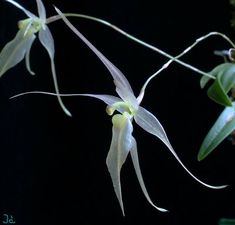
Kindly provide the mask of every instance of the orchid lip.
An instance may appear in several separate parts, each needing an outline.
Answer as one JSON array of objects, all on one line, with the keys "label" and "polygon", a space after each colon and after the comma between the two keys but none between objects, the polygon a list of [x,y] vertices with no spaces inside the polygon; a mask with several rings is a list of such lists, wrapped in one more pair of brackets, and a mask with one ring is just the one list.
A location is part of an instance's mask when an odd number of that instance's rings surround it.
[{"label": "orchid lip", "polygon": [[111,116],[116,110],[122,113],[128,113],[130,117],[133,117],[135,114],[137,110],[135,109],[134,108],[131,104],[121,101],[119,102],[115,102],[114,104],[110,105],[107,106],[106,109],[107,114]]}]

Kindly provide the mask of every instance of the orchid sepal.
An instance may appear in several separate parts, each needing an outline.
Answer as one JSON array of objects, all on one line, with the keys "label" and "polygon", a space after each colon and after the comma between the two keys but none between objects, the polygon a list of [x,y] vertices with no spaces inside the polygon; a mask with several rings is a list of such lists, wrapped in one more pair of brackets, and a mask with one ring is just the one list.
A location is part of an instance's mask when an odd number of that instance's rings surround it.
[{"label": "orchid sepal", "polygon": [[16,65],[21,61],[22,61],[25,56],[28,49],[32,44],[35,39],[35,36],[33,35],[24,37],[24,30],[19,30],[16,35],[14,39],[7,43],[0,53],[0,77],[6,72],[10,69]]}]

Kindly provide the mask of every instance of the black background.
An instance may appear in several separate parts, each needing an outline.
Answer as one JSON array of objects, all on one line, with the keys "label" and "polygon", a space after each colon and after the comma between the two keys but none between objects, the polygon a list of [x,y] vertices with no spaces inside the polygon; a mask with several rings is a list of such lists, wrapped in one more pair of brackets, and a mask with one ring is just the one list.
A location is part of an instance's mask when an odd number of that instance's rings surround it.
[{"label": "black background", "polygon": [[[111,119],[105,112],[105,104],[98,100],[84,97],[63,98],[65,104],[72,114],[72,118],[67,117],[60,108],[55,97],[36,95],[30,95],[15,99],[9,100],[12,95],[31,90],[54,91],[48,55],[37,39],[32,48],[31,55],[31,65],[37,76],[31,76],[27,71],[23,62],[7,72],[0,80],[0,201],[1,225],[5,214],[13,215],[17,225],[104,224],[189,225],[203,224],[211,225],[216,224],[221,217],[235,218],[235,157],[234,148],[227,139],[204,161],[198,162],[196,158],[201,142],[223,108],[208,100],[205,90],[201,90],[199,84],[200,75],[176,64],[172,65],[150,83],[142,104],[161,121],[176,152],[188,168],[200,179],[213,185],[230,184],[225,190],[213,190],[200,185],[187,174],[164,145],[157,139],[135,125],[134,134],[137,141],[141,167],[147,188],[154,203],[171,211],[163,214],[155,210],[146,200],[141,191],[129,157],[122,169],[122,189],[126,217],[122,216],[105,163],[111,139]],[[230,26],[230,21],[232,9],[227,1],[200,0],[196,1],[150,1],[134,0],[104,1],[87,0],[65,1],[44,1],[48,16],[55,14],[52,3],[65,12],[75,12],[95,16],[106,20],[171,54],[176,55],[195,41],[195,39],[211,31],[225,32],[233,40],[234,32]],[[65,25],[61,20],[49,25],[55,41],[56,51],[55,59],[59,84],[61,93],[96,93],[115,94],[115,88],[109,73],[97,58]],[[95,22],[83,19],[71,18],[71,22],[125,74],[137,95],[145,80],[166,62],[166,58],[129,40],[111,29]],[[207,72],[222,62],[222,58],[213,55],[214,50],[229,49],[229,45],[219,37],[212,37],[199,45],[182,59]],[[11,4],[1,1],[0,12],[0,48],[14,37],[17,31],[17,21],[26,18],[24,14]],[[31,0],[18,2],[32,12],[36,13],[36,2]]]}]

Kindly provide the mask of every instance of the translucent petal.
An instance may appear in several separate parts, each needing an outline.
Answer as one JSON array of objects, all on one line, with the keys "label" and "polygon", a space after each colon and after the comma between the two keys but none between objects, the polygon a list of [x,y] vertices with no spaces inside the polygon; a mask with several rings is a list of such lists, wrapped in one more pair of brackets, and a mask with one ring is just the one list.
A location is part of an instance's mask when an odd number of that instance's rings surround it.
[{"label": "translucent petal", "polygon": [[[122,101],[120,98],[111,95],[99,94],[66,94],[60,94],[48,92],[38,91],[28,91],[30,92],[25,92],[15,95],[10,98],[11,99],[19,97],[30,94],[41,94],[55,96],[66,97],[70,97],[83,96],[96,98],[103,101],[104,102],[108,105],[113,105],[114,103]],[[119,110],[118,111],[122,113],[124,112],[120,110]]]},{"label": "translucent petal", "polygon": [[62,101],[61,97],[59,94],[59,89],[57,79],[55,66],[54,59],[55,50],[54,47],[54,41],[50,31],[46,25],[45,28],[46,29],[41,29],[39,32],[39,39],[40,41],[47,51],[49,55],[51,63],[51,67],[52,73],[55,89],[57,95],[58,101],[61,107],[65,113],[69,116],[71,116],[71,114],[65,106],[63,102]]},{"label": "translucent petal", "polygon": [[26,67],[30,74],[35,75],[35,73],[31,70],[30,61],[30,53],[31,47],[36,37],[34,34],[33,37],[31,40],[31,41],[27,47],[26,52],[25,61],[26,59]]},{"label": "translucent petal", "polygon": [[16,2],[12,0],[5,0],[8,2],[12,4],[23,11],[28,17],[33,18],[38,18],[36,16],[29,11],[27,10],[22,6]]},{"label": "translucent petal", "polygon": [[122,198],[121,185],[120,174],[122,166],[126,160],[128,154],[131,148],[132,148],[131,144],[131,134],[133,130],[133,128],[131,122],[128,118],[123,115],[119,114],[115,114],[112,119],[113,124],[112,135],[113,133],[110,149],[107,156],[106,162],[113,184],[114,189],[123,213],[124,216],[124,208]]},{"label": "translucent petal", "polygon": [[46,26],[45,25],[45,29],[41,29],[39,32],[39,39],[41,43],[45,48],[48,52],[48,53],[53,60],[55,52],[54,44],[54,40],[50,31],[48,27]]},{"label": "translucent petal", "polygon": [[114,82],[116,86],[116,90],[120,97],[125,101],[130,103],[134,108],[138,108],[138,103],[133,93],[133,91],[128,81],[121,71],[111,63],[108,59],[83,36],[69,21],[62,13],[59,9],[55,8],[58,13],[71,30],[91,49],[99,58],[110,72],[114,80]]},{"label": "translucent petal", "polygon": [[26,51],[31,45],[35,37],[34,35],[28,36],[24,36],[24,34],[25,30],[19,30],[16,35],[14,39],[6,44],[4,48],[2,50],[0,54],[0,76],[2,76],[5,72],[19,63],[25,57]]},{"label": "translucent petal", "polygon": [[171,145],[164,129],[160,123],[154,115],[142,107],[139,107],[139,108],[134,117],[135,120],[138,125],[144,129],[144,130],[157,137],[165,144],[174,156],[184,169],[196,180],[203,185],[214,189],[220,189],[225,187],[228,185],[217,186],[213,186],[205,183],[200,180],[193,175],[185,166],[179,158],[178,156]]},{"label": "translucent petal", "polygon": [[46,21],[46,13],[45,8],[41,0],[36,0],[37,4],[38,12],[40,20],[41,19],[44,21]]},{"label": "translucent petal", "polygon": [[135,140],[133,136],[132,139],[132,148],[130,152],[131,154],[132,160],[135,170],[139,183],[144,194],[149,203],[155,208],[160,211],[164,212],[168,211],[167,210],[156,206],[151,200],[148,193],[146,188],[144,182],[140,168],[139,162],[137,149],[137,145]]},{"label": "translucent petal", "polygon": [[120,98],[110,95],[98,94],[80,94],[80,96],[85,96],[92,97],[102,100],[104,102],[108,105],[113,105],[114,103],[122,101]]},{"label": "translucent petal", "polygon": [[117,102],[120,102],[121,100],[120,98],[113,96],[109,95],[97,94],[58,94],[49,92],[37,91],[30,91],[32,92],[27,92],[21,93],[11,97],[11,99],[19,97],[24,95],[33,94],[41,94],[55,96],[68,97],[82,96],[91,97],[99,99],[103,101],[108,105],[112,105]]}]

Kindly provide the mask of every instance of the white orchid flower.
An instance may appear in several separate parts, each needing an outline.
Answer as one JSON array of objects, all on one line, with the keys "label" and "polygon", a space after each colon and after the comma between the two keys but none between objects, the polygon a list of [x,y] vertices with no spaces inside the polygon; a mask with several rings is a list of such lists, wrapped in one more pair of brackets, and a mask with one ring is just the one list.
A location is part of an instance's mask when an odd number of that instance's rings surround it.
[{"label": "white orchid flower", "polygon": [[140,106],[140,104],[143,98],[143,92],[136,98],[128,81],[121,71],[115,66],[96,48],[76,29],[62,13],[59,9],[55,8],[57,12],[70,29],[97,55],[110,72],[114,80],[114,83],[116,87],[116,91],[120,98],[114,96],[102,95],[88,95],[88,96],[97,98],[102,100],[108,105],[106,110],[109,115],[113,115],[114,111],[116,110],[120,112],[120,114],[115,114],[112,118],[113,127],[112,132],[113,134],[110,149],[107,156],[106,163],[113,182],[114,189],[124,215],[124,208],[122,199],[120,175],[122,166],[126,160],[128,154],[130,153],[137,177],[142,190],[149,203],[157,209],[161,211],[168,211],[164,209],[157,207],[151,200],[146,189],[142,176],[139,164],[136,141],[132,135],[133,129],[132,122],[133,120],[142,128],[149,133],[159,138],[168,148],[182,166],[195,180],[204,185],[211,188],[217,189],[226,187],[226,185],[218,186],[212,186],[203,182],[194,176],[185,166],[179,158],[171,145],[164,129],[158,120],[151,112]]},{"label": "white orchid flower", "polygon": [[[26,67],[30,74],[34,75],[35,73],[31,70],[30,65],[30,53],[31,47],[33,43],[36,38],[36,33],[38,33],[39,40],[44,47],[47,51],[49,55],[51,63],[51,67],[55,89],[56,93],[59,94],[59,90],[57,82],[54,60],[55,51],[54,42],[52,35],[46,23],[46,13],[45,8],[41,0],[36,0],[37,4],[38,11],[39,17],[35,16],[35,15],[13,0],[5,0],[23,11],[29,18],[19,21],[18,24],[19,30],[16,35],[14,39],[7,43],[0,53],[0,77],[8,70],[16,65],[20,62],[25,58],[26,62]],[[71,116],[70,112],[66,108],[63,103],[60,96],[58,94],[58,100],[60,105],[64,111],[68,116]]]},{"label": "white orchid flower", "polygon": [[[226,185],[218,186],[212,186],[203,182],[194,176],[185,166],[179,158],[171,145],[164,129],[158,120],[151,112],[140,106],[140,104],[144,96],[143,92],[136,98],[128,81],[121,71],[115,66],[96,48],[77,30],[61,12],[57,7],[56,10],[64,21],[77,36],[86,43],[89,48],[95,53],[104,64],[110,72],[114,80],[114,83],[116,87],[116,92],[118,93],[119,97],[109,95],[85,94],[60,94],[60,96],[87,96],[97,98],[103,101],[107,104],[106,112],[111,116],[113,115],[112,120],[113,125],[112,132],[112,139],[110,148],[106,160],[107,167],[111,177],[115,193],[118,199],[123,214],[124,216],[124,207],[122,197],[120,174],[122,167],[126,160],[129,153],[130,153],[136,174],[141,188],[148,202],[155,208],[160,211],[165,212],[168,210],[156,206],[151,200],[144,183],[140,168],[138,157],[137,146],[136,141],[132,134],[133,130],[133,124],[132,126],[133,119],[141,128],[160,139],[167,147],[181,165],[196,181],[209,188],[218,189],[226,187]],[[56,93],[34,91],[32,92],[26,92],[12,97],[12,98],[21,96],[25,94],[30,94],[34,93],[39,94],[47,94],[57,96]],[[114,115],[112,114],[116,111],[120,112]]]}]

